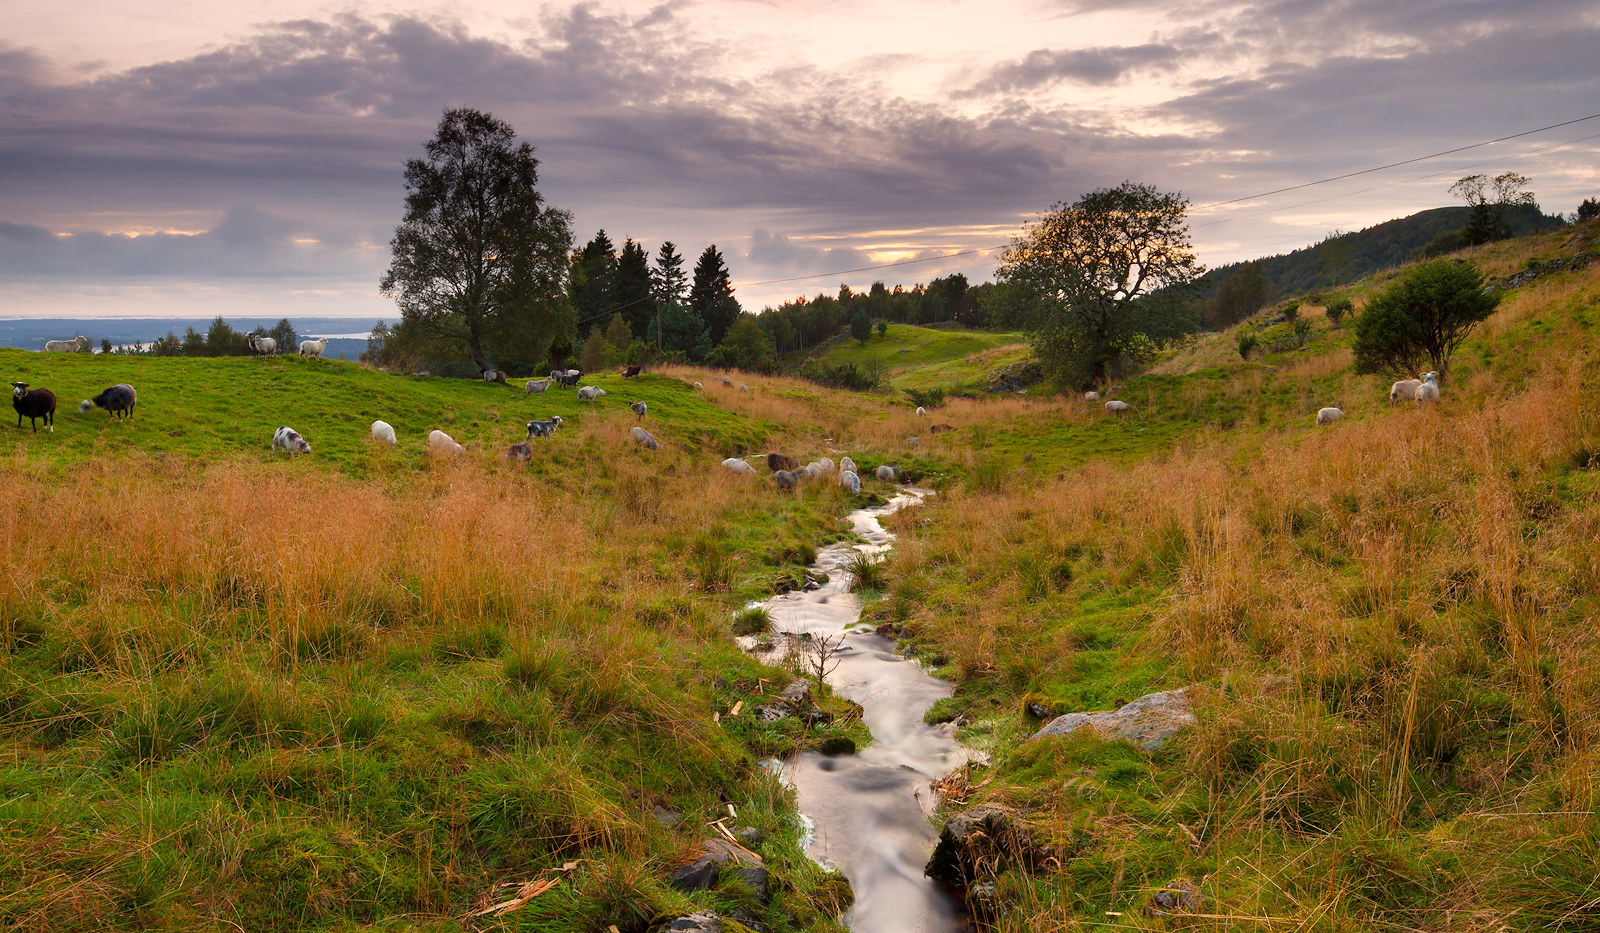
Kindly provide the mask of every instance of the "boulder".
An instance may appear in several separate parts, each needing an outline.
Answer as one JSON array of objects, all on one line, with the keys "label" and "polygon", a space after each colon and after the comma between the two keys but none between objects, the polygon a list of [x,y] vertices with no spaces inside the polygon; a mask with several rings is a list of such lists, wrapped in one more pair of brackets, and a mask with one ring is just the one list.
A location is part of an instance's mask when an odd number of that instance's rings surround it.
[{"label": "boulder", "polygon": [[1166,887],[1156,890],[1145,907],[1146,914],[1155,916],[1184,913],[1194,913],[1204,909],[1206,902],[1205,898],[1198,885],[1186,878],[1171,880]]},{"label": "boulder", "polygon": [[941,831],[939,841],[925,869],[925,875],[939,882],[963,888],[975,878],[998,873],[1001,862],[1011,860],[1014,854],[1033,851],[1032,843],[1025,833],[1016,827],[1013,811],[1001,805],[985,804],[960,813],[947,820]]},{"label": "boulder", "polygon": [[[699,855],[691,861],[673,870],[668,877],[668,884],[679,891],[688,892],[708,889],[715,886],[723,868],[731,868],[764,902],[767,889],[767,873],[760,856],[724,839],[708,838],[702,843]],[[759,873],[744,871],[759,868]]]},{"label": "boulder", "polygon": [[756,827],[737,827],[732,832],[741,844],[752,850],[759,850],[765,840],[764,834]]},{"label": "boulder", "polygon": [[685,916],[661,922],[651,928],[651,933],[724,933],[725,928],[717,914],[709,910],[700,910]]},{"label": "boulder", "polygon": [[789,683],[779,695],[779,701],[797,708],[809,704],[811,700],[811,682],[803,679],[798,679]]},{"label": "boulder", "polygon": [[1149,752],[1157,751],[1172,736],[1194,725],[1197,721],[1191,710],[1188,688],[1148,694],[1113,711],[1075,712],[1056,717],[1037,732],[1032,738],[1067,735],[1083,728],[1089,728],[1108,740],[1124,740],[1132,742]]}]

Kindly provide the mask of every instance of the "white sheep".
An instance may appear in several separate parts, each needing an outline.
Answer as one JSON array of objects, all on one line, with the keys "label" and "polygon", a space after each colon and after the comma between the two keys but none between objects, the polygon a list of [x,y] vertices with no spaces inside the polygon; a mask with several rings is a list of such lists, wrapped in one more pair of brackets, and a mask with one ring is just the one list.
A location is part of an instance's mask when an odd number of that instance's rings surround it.
[{"label": "white sheep", "polygon": [[275,339],[269,337],[252,335],[248,337],[248,343],[252,350],[263,356],[269,356],[275,354],[277,345]]},{"label": "white sheep", "polygon": [[918,406],[916,410],[916,416],[920,418],[926,416],[926,411],[925,407]]},{"label": "white sheep", "polygon": [[749,390],[747,386],[742,384],[737,388],[741,392],[748,392]]},{"label": "white sheep", "polygon": [[460,455],[464,450],[463,446],[442,431],[435,429],[428,436],[428,448],[430,453]]},{"label": "white sheep", "polygon": [[757,471],[750,464],[743,460],[738,458],[728,458],[722,461],[722,466],[730,472],[737,475],[742,475],[747,474],[754,475]]},{"label": "white sheep", "polygon": [[531,394],[543,394],[551,383],[549,379],[541,380],[528,380],[525,385],[524,398]]},{"label": "white sheep", "polygon": [[1435,378],[1437,374],[1433,372],[1424,374],[1423,379],[1417,389],[1416,402],[1420,406],[1426,402],[1437,401],[1440,396],[1440,391]]},{"label": "white sheep", "polygon": [[858,472],[854,461],[850,457],[846,456],[840,460],[839,467],[841,471],[854,472]]},{"label": "white sheep", "polygon": [[638,416],[641,421],[646,416],[647,410],[646,402],[641,400],[630,403],[630,409]]},{"label": "white sheep", "polygon": [[46,342],[43,349],[47,352],[80,352],[89,346],[89,339],[81,334],[70,340],[52,340]]},{"label": "white sheep", "polygon": [[1391,388],[1389,399],[1391,404],[1397,401],[1416,401],[1419,388],[1422,384],[1421,380],[1415,379],[1396,381]]},{"label": "white sheep", "polygon": [[1090,402],[1096,402],[1100,400],[1099,392],[1091,390],[1086,392],[1084,396],[1085,401]]},{"label": "white sheep", "polygon": [[630,430],[630,437],[637,443],[651,450],[655,450],[659,449],[659,445],[655,438],[647,431],[641,427],[636,426]]},{"label": "white sheep", "polygon": [[1105,403],[1105,410],[1110,413],[1118,415],[1123,415],[1132,410],[1128,403],[1118,400],[1110,400]]},{"label": "white sheep", "polygon": [[1333,407],[1326,407],[1319,410],[1316,416],[1315,422],[1318,427],[1331,425],[1336,421],[1344,417],[1344,413],[1339,408]]},{"label": "white sheep", "polygon": [[877,467],[874,474],[876,479],[886,482],[895,482],[898,472],[896,466],[884,464]]},{"label": "white sheep", "polygon": [[695,382],[693,387],[697,390],[703,390],[703,385],[699,381]]},{"label": "white sheep", "polygon": [[298,432],[287,426],[283,426],[275,430],[272,445],[273,453],[280,449],[284,450],[292,457],[311,453],[311,447]]},{"label": "white sheep", "polygon": [[536,438],[551,437],[563,421],[559,416],[552,416],[552,418],[544,421],[534,420],[527,422],[527,436],[529,440]]},{"label": "white sheep", "polygon": [[375,441],[387,444],[392,447],[397,446],[397,439],[396,434],[392,426],[380,419],[372,423],[370,431],[371,436]]},{"label": "white sheep", "polygon": [[824,473],[832,472],[836,466],[830,458],[825,457],[816,462],[823,468]]},{"label": "white sheep", "polygon": [[853,494],[860,494],[860,480],[858,475],[852,471],[843,471],[840,475],[839,484],[846,488]]},{"label": "white sheep", "polygon": [[592,401],[602,396],[604,391],[594,386],[583,386],[578,389],[577,394],[578,401]]},{"label": "white sheep", "polygon": [[320,339],[310,339],[299,342],[299,356],[303,358],[320,359],[330,339],[325,337]]}]

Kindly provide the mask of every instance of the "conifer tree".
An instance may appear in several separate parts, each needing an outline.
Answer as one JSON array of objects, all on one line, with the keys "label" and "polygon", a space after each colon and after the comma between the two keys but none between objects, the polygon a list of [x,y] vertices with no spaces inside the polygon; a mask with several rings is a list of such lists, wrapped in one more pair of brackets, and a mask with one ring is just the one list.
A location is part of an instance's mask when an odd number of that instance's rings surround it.
[{"label": "conifer tree", "polygon": [[716,246],[711,244],[702,254],[695,267],[689,300],[690,305],[706,324],[712,344],[718,345],[737,319],[741,310],[733,292],[730,274]]},{"label": "conifer tree", "polygon": [[617,306],[625,318],[633,333],[648,342],[653,344],[653,336],[650,332],[655,317],[656,305],[653,281],[648,256],[641,245],[629,238],[625,243],[618,261],[618,285]]}]

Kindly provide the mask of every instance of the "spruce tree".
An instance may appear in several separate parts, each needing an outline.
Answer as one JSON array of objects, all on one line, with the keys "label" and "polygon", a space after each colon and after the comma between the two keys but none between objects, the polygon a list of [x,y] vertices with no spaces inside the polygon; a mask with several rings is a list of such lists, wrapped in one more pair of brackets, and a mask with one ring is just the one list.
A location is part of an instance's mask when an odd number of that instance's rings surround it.
[{"label": "spruce tree", "polygon": [[618,304],[618,269],[616,249],[602,228],[578,255],[572,280],[572,300],[580,325],[605,318]]},{"label": "spruce tree", "polygon": [[690,305],[706,324],[712,344],[718,346],[738,317],[741,308],[733,295],[730,273],[715,245],[710,245],[702,254],[695,267],[689,301]]},{"label": "spruce tree", "polygon": [[686,303],[688,290],[688,277],[683,268],[684,259],[672,241],[665,241],[661,246],[656,257],[653,278],[657,302],[663,304],[669,301],[674,301],[681,304]]},{"label": "spruce tree", "polygon": [[650,332],[655,317],[656,305],[652,276],[648,256],[640,244],[628,238],[618,260],[618,286],[617,305],[634,334],[638,335],[648,343],[653,343],[653,336]]}]

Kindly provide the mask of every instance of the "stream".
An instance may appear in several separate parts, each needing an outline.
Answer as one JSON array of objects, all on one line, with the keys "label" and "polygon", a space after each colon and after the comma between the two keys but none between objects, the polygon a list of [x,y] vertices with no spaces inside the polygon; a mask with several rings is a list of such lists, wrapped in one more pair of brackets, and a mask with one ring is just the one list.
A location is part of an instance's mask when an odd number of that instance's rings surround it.
[{"label": "stream", "polygon": [[809,855],[846,875],[855,894],[855,905],[844,920],[857,933],[949,933],[969,930],[964,907],[922,873],[938,837],[929,819],[937,803],[928,783],[962,766],[974,754],[956,742],[954,725],[926,726],[922,716],[937,700],[951,695],[953,687],[897,653],[893,641],[860,622],[861,601],[849,591],[851,575],[846,568],[859,552],[875,556],[887,551],[894,537],[879,524],[879,517],[921,501],[930,491],[905,486],[886,506],[857,510],[848,517],[866,544],[840,543],[821,550],[813,567],[828,574],[829,582],[810,592],[792,592],[765,603],[777,632],[844,641],[832,658],[840,663],[826,678],[833,691],[860,705],[874,740],[857,754],[828,757],[810,750],[785,763],[786,776],[796,786],[799,809],[816,824]]}]

